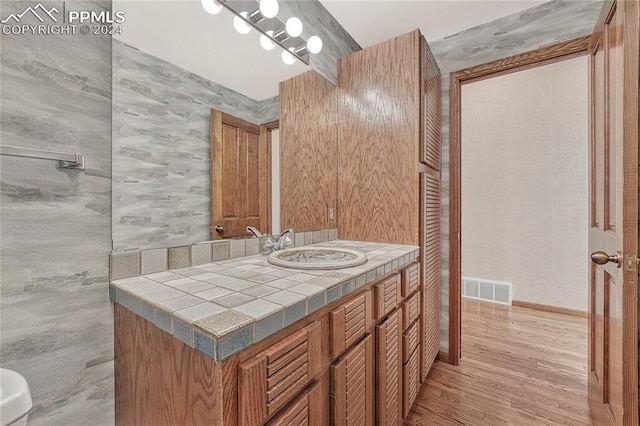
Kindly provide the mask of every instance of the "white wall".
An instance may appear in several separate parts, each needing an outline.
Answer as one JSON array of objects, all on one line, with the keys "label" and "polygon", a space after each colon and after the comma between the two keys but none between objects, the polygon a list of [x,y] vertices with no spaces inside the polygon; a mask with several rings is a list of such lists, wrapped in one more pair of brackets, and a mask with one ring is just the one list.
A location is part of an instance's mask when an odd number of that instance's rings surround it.
[{"label": "white wall", "polygon": [[513,284],[513,299],[586,311],[588,300],[588,138],[587,57],[582,57],[465,85],[462,90],[462,276],[510,282]]}]

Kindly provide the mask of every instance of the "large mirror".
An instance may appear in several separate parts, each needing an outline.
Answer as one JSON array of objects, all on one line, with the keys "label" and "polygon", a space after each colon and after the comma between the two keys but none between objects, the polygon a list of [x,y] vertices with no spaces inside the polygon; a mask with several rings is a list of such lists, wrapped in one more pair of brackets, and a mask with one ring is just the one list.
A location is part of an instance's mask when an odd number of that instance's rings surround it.
[{"label": "large mirror", "polygon": [[[257,30],[242,36],[234,30],[232,13],[224,9],[217,15],[209,15],[198,0],[168,1],[115,1],[112,10],[123,10],[127,16],[121,33],[112,39],[113,57],[113,224],[112,231],[114,252],[186,245],[212,239],[212,215],[219,207],[220,197],[212,197],[211,175],[217,160],[210,156],[213,110],[220,112],[219,119],[231,117],[252,124],[260,136],[261,126],[279,119],[279,83],[309,70],[308,66],[300,62],[289,65],[282,63],[280,47],[267,51],[261,47]],[[278,171],[280,162],[278,150],[279,130],[271,124],[268,129],[268,187],[259,182],[261,188],[267,188],[268,220],[259,222],[263,232],[279,231]],[[257,167],[250,161],[240,161],[251,149],[236,148],[237,164],[226,166],[225,176],[238,175],[239,179],[227,179],[226,184],[237,183],[248,174],[238,174],[236,169]],[[237,202],[253,204],[255,194],[237,195]],[[220,233],[221,238],[251,237],[246,232]],[[255,175],[251,174],[244,187],[255,185]],[[332,173],[337,169],[332,167],[325,172]],[[241,184],[228,191],[237,191]],[[219,224],[228,231],[229,225]]]}]

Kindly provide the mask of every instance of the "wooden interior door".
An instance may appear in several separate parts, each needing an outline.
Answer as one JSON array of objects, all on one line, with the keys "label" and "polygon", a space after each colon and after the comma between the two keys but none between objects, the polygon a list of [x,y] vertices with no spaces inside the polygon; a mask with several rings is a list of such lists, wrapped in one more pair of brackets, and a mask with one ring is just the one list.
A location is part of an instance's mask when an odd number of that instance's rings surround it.
[{"label": "wooden interior door", "polygon": [[212,108],[211,113],[211,203],[211,239],[242,238],[250,234],[245,230],[247,226],[256,227],[260,232],[267,233],[270,221],[268,217],[269,207],[269,165],[267,128],[240,119]]},{"label": "wooden interior door", "polygon": [[638,110],[638,1],[618,1],[605,4],[592,39],[591,68],[590,78],[591,134],[590,224],[589,245],[592,256],[590,275],[589,336],[589,404],[596,425],[638,425],[637,251],[638,245]]}]

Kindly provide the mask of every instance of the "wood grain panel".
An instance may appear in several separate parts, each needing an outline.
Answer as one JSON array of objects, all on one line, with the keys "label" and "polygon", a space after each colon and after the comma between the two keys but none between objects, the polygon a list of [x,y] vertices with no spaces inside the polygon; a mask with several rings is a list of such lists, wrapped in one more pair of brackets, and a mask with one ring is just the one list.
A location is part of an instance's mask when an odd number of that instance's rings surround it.
[{"label": "wood grain panel", "polygon": [[115,356],[115,423],[123,426],[197,424],[222,424],[222,391],[216,364],[205,355],[192,349],[162,330],[118,304],[114,304]]},{"label": "wood grain panel", "polygon": [[422,132],[422,142],[420,145],[420,157],[421,161],[434,170],[441,170],[441,74],[436,61],[425,40],[421,37],[421,62],[422,76],[421,80],[422,88],[421,122]]},{"label": "wood grain panel", "polygon": [[366,334],[370,329],[372,325],[372,308],[371,291],[366,292],[341,306],[330,313],[332,342],[331,350],[332,356],[336,357]]},{"label": "wood grain panel", "polygon": [[418,173],[420,134],[419,118],[421,101],[420,84],[420,35],[418,31],[410,33],[370,47],[342,58],[338,62],[339,93],[338,98],[338,163],[339,182],[338,189],[338,226],[341,238],[348,239],[419,245],[419,196]]},{"label": "wood grain panel", "polygon": [[400,341],[401,329],[400,311],[396,310],[381,324],[376,327],[377,339],[376,359],[377,363],[376,378],[376,413],[376,424],[382,426],[388,425],[390,426],[399,424],[402,412],[401,400],[402,395]]},{"label": "wood grain panel", "polygon": [[368,334],[363,340],[352,348],[340,359],[331,366],[331,378],[332,424],[337,426],[342,425],[347,426],[365,426],[373,424],[374,387],[373,382],[373,338]]},{"label": "wood grain panel", "polygon": [[292,228],[297,232],[332,228],[336,228],[336,222],[327,223],[326,204],[336,205],[337,170],[336,121],[336,100],[335,85],[313,71],[309,71],[298,76],[280,83],[280,226],[282,230]]}]

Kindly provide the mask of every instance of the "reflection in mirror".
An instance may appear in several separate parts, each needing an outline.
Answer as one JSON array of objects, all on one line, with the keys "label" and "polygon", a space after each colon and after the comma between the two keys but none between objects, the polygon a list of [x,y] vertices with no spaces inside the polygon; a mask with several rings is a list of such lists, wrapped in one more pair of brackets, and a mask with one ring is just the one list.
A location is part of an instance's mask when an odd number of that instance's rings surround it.
[{"label": "reflection in mirror", "polygon": [[[217,160],[211,157],[211,109],[216,110],[255,125],[273,122],[279,118],[278,83],[303,72],[309,68],[300,62],[290,66],[283,63],[277,50],[267,51],[260,47],[259,34],[255,31],[240,36],[233,28],[233,15],[227,9],[216,15],[206,14],[199,1],[115,1],[113,9],[126,11],[127,20],[122,34],[113,39],[113,207],[113,252],[185,245],[209,240],[218,237],[228,238],[249,237],[245,226],[238,225],[231,235],[218,235],[213,224],[214,215],[217,208],[215,189],[210,182],[217,169],[211,165]],[[266,218],[249,223],[263,232],[276,232],[279,227],[278,177],[270,174],[280,170],[276,132],[271,132],[271,147],[267,141],[266,196],[259,194],[258,206],[268,205]]]}]

